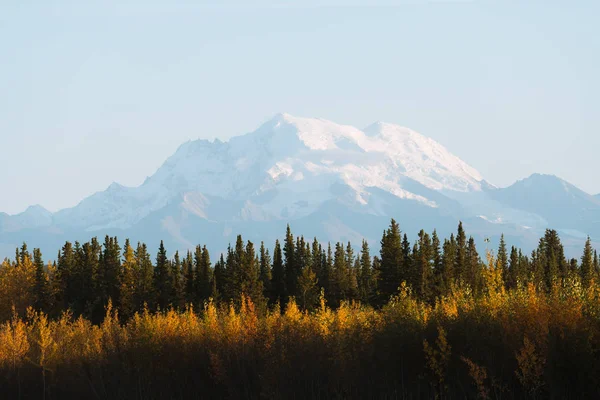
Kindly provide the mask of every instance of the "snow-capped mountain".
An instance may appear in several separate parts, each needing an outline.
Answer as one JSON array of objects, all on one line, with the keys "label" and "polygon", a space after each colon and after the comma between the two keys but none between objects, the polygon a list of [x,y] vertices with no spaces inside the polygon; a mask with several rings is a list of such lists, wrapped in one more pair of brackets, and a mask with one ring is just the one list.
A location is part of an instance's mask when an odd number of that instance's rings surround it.
[{"label": "snow-capped mountain", "polygon": [[564,232],[577,236],[585,237],[589,235],[600,238],[600,198],[588,194],[564,180],[552,175],[533,174],[528,178],[518,181],[509,187],[490,191],[491,197],[500,202],[515,209],[522,210],[539,216],[546,221],[547,225]]},{"label": "snow-capped mountain", "polygon": [[[342,198],[349,207],[364,207],[371,213],[377,213],[377,203],[371,199],[370,188],[378,188],[399,198],[420,202],[432,207],[439,206],[434,200],[416,191],[407,190],[403,184],[411,179],[430,189],[463,192],[481,190],[482,177],[477,171],[450,153],[440,144],[409,129],[385,123],[376,123],[362,131],[350,126],[339,125],[322,119],[298,118],[285,114],[279,114],[252,133],[236,137],[227,142],[198,140],[185,143],[164,164],[156,173],[138,188],[127,188],[116,184],[84,200],[76,207],[58,212],[55,216],[55,224],[62,226],[72,226],[92,231],[109,228],[127,229],[151,213],[164,207],[182,195],[186,209],[197,216],[210,220],[216,217],[208,212],[206,195],[242,203],[242,208],[229,215],[230,219],[262,220],[293,219],[311,214],[324,202],[336,198]],[[335,186],[344,186],[349,189],[342,197],[335,190]]]},{"label": "snow-capped mountain", "polygon": [[[375,123],[362,130],[322,119],[294,117],[288,114],[279,114],[252,132],[232,139],[226,142],[199,140],[186,142],[150,177],[140,187],[125,187],[116,183],[82,201],[75,207],[52,214],[36,206],[17,216],[0,215],[0,250],[30,239],[36,239],[55,244],[63,240],[86,240],[95,235],[114,234],[148,242],[151,246],[163,238],[172,249],[186,249],[198,243],[207,243],[222,249],[239,233],[251,240],[274,240],[290,222],[296,232],[326,240],[350,240],[357,242],[364,237],[376,245],[379,235],[392,216],[398,219],[409,234],[424,227],[446,233],[454,229],[460,218],[479,236],[514,232],[515,237],[536,233],[554,221],[534,204],[524,202],[518,188],[498,189],[486,182],[477,171],[433,140],[407,128],[382,122]],[[570,202],[573,207],[586,206],[580,202]]]}]

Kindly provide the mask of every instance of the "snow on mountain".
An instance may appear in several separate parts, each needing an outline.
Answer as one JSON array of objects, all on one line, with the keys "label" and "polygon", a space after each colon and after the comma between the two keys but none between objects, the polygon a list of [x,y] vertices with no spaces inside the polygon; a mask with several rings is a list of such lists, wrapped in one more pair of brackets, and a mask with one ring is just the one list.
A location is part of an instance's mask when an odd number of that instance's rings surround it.
[{"label": "snow on mountain", "polygon": [[[461,192],[481,190],[482,177],[478,172],[449,152],[437,142],[409,129],[386,123],[376,123],[362,131],[354,127],[338,124],[323,119],[294,117],[288,114],[278,114],[253,132],[233,138],[227,142],[199,140],[186,142],[139,188],[126,188],[113,183],[108,189],[84,200],[76,207],[55,214],[55,223],[65,226],[76,226],[90,231],[109,228],[126,229],[185,193],[184,202],[191,201],[187,208],[209,221],[212,217],[197,201],[198,196],[215,196],[231,200],[245,200],[241,210],[232,210],[231,217],[250,220],[293,219],[313,213],[324,201],[337,198],[351,207],[362,207],[375,214],[374,207],[369,210],[370,196],[369,188],[379,188],[400,198],[419,202],[437,208],[436,202],[420,194],[405,190],[404,183],[411,179],[430,189]],[[352,189],[341,195],[334,190],[340,184]]]},{"label": "snow on mountain", "polygon": [[376,247],[381,231],[394,216],[409,234],[423,228],[448,235],[461,219],[478,240],[503,233],[528,248],[533,247],[546,227],[554,228],[571,237],[571,244],[579,250],[582,235],[600,233],[600,199],[585,193],[558,178],[535,175],[508,188],[497,188],[487,183],[477,171],[435,141],[407,128],[379,121],[362,130],[322,119],[294,117],[288,114],[278,114],[254,131],[225,141],[194,140],[184,143],[140,187],[126,187],[115,183],[81,201],[77,206],[53,214],[34,206],[18,216],[0,215],[0,249],[10,248],[25,241],[38,242],[40,247],[55,251],[63,240],[88,240],[90,236],[113,234],[147,242],[152,247],[164,238],[169,248],[183,250],[201,241],[222,251],[238,232],[251,240],[274,240],[283,232],[287,223],[292,224],[297,232],[331,241],[366,238]]},{"label": "snow on mountain", "polygon": [[9,215],[4,213],[0,213],[0,230],[7,231],[17,231],[21,229],[47,227],[51,225],[53,216],[51,212],[39,205],[29,206],[24,212],[13,215]]},{"label": "snow on mountain", "polygon": [[513,209],[535,214],[547,221],[547,226],[567,233],[574,236],[600,235],[600,199],[585,192],[564,180],[553,175],[534,174],[527,178],[521,180],[506,188],[491,190],[490,194],[493,199]]},{"label": "snow on mountain", "polygon": [[14,218],[21,224],[25,226],[35,227],[48,226],[52,223],[52,213],[43,207],[39,205],[35,205],[27,208],[23,213],[17,214]]}]

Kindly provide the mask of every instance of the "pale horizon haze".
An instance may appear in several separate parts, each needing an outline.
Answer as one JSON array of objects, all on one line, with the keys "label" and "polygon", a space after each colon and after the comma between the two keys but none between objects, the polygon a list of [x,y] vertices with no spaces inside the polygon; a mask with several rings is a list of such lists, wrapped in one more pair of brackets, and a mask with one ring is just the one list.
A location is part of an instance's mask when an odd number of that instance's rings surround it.
[{"label": "pale horizon haze", "polygon": [[317,117],[362,128],[378,120],[403,125],[434,139],[476,169],[492,184],[505,187],[536,172],[557,175],[591,194],[600,193],[596,170],[600,170],[600,46],[599,1],[562,2],[414,1],[285,2],[199,1],[95,1],[3,2],[0,6],[0,189],[0,212],[17,213],[37,203],[52,211],[75,205],[85,197],[104,189],[114,181],[127,186],[138,186],[149,176],[185,141],[202,138],[223,140],[252,131],[279,111],[302,117]]}]

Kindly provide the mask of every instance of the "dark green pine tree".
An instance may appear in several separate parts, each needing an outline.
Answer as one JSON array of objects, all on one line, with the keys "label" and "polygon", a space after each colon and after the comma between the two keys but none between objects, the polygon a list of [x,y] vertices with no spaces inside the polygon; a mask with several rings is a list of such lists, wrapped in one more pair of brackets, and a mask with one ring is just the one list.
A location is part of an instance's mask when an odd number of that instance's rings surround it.
[{"label": "dark green pine tree", "polygon": [[110,299],[113,305],[118,308],[120,304],[120,285],[121,263],[121,250],[116,237],[105,236],[104,246],[100,263],[99,277],[100,283],[100,297],[102,306],[105,306]]},{"label": "dark green pine tree", "polygon": [[350,272],[349,276],[350,284],[350,290],[346,300],[355,301],[360,300],[359,283],[360,273],[361,269],[360,264],[360,259],[358,256],[354,259],[354,263],[350,267]]},{"label": "dark green pine tree", "polygon": [[523,254],[521,249],[519,249],[519,269],[520,273],[519,274],[520,278],[524,285],[529,283],[529,273],[531,269],[529,257]]},{"label": "dark green pine tree", "polygon": [[[531,261],[528,270],[528,282],[532,283],[537,287],[541,289],[546,288],[545,283],[545,269],[547,264],[546,261],[546,255],[545,251],[533,250],[531,254]],[[540,243],[538,249],[542,248],[543,249],[545,245],[544,242],[544,238],[540,238]]]},{"label": "dark green pine tree", "polygon": [[380,306],[386,303],[397,290],[401,282],[401,270],[403,272],[404,262],[406,255],[403,251],[403,248],[399,226],[393,218],[389,227],[384,233],[381,241],[380,258],[380,268],[377,285],[379,290],[379,297],[377,303]]},{"label": "dark green pine tree", "polygon": [[457,251],[457,245],[453,234],[451,234],[450,239],[444,239],[442,258],[442,275],[440,281],[440,294],[444,295],[450,293],[452,286],[455,282],[456,278],[455,271]]},{"label": "dark green pine tree", "polygon": [[193,298],[194,303],[200,304],[202,306],[203,302],[200,295],[200,287],[202,284],[202,277],[200,273],[201,269],[202,259],[202,249],[201,245],[197,245],[194,250],[193,257],[194,261],[194,265],[193,269],[194,273],[194,280],[192,284],[193,294],[194,292]]},{"label": "dark green pine tree", "polygon": [[222,294],[223,300],[229,301],[235,301],[239,303],[241,292],[241,258],[245,250],[241,235],[238,235],[236,241],[235,248],[228,247],[228,248],[225,260],[225,273],[223,276],[224,281],[223,284],[223,290]]},{"label": "dark green pine tree", "polygon": [[95,321],[100,321],[104,318],[103,290],[101,275],[101,267],[100,262],[102,254],[102,247],[95,236],[90,242],[86,243],[81,247],[82,253],[77,262],[79,265],[75,268],[74,275],[74,279],[78,294],[84,308],[80,310]]},{"label": "dark green pine tree", "polygon": [[379,256],[374,256],[372,260],[372,294],[370,302],[370,305],[375,306],[379,305],[379,299],[382,297],[378,285],[380,281],[379,277],[381,272],[381,262]]},{"label": "dark green pine tree", "polygon": [[432,263],[433,274],[432,279],[432,292],[435,297],[442,295],[443,281],[443,259],[441,251],[441,243],[436,230],[434,230],[432,234],[431,241]]},{"label": "dark green pine tree", "polygon": [[349,274],[345,249],[343,244],[338,242],[335,247],[333,267],[333,278],[330,293],[329,303],[331,307],[335,308],[339,307],[341,301],[344,300],[349,288]]},{"label": "dark green pine tree", "polygon": [[271,281],[272,277],[271,270],[272,270],[271,259],[269,252],[269,250],[265,248],[264,242],[261,242],[259,260],[260,265],[259,278],[263,286],[263,293],[266,298],[271,299]]},{"label": "dark green pine tree", "polygon": [[40,249],[36,248],[33,252],[35,271],[35,281],[34,292],[35,296],[34,309],[47,313],[49,312],[51,304],[51,290],[47,272],[46,272]]},{"label": "dark green pine tree", "polygon": [[296,296],[297,292],[296,288],[298,276],[297,271],[298,269],[296,265],[295,256],[295,247],[294,238],[288,224],[283,248],[283,252],[285,259],[284,270],[285,268],[285,284],[286,288],[287,296]]},{"label": "dark green pine tree", "polygon": [[538,252],[545,252],[544,276],[545,280],[545,285],[548,290],[551,290],[553,286],[569,276],[569,268],[564,253],[564,249],[562,245],[557,231],[553,230],[546,230],[543,242],[540,243],[544,245],[538,249]]},{"label": "dark green pine tree", "polygon": [[347,287],[342,295],[342,300],[347,300],[349,301],[358,299],[358,267],[357,260],[354,256],[354,252],[350,241],[348,241],[346,248],[346,266],[348,270],[346,278],[347,283]]},{"label": "dark green pine tree", "polygon": [[174,307],[181,308],[184,306],[184,296],[182,278],[182,265],[179,253],[180,252],[176,251],[173,259],[170,264],[171,290],[170,299],[171,297],[171,303]]},{"label": "dark green pine tree", "polygon": [[465,232],[461,221],[459,224],[456,239],[456,255],[455,260],[454,271],[455,279],[459,281],[466,282],[467,270],[467,241]]},{"label": "dark green pine tree", "polygon": [[505,241],[504,234],[502,234],[500,239],[497,257],[498,266],[500,267],[505,286],[506,287],[508,286],[509,276],[509,266],[507,249]]},{"label": "dark green pine tree", "polygon": [[22,245],[20,253],[18,251],[18,255],[17,264],[20,265],[25,265],[30,259],[31,261],[31,256],[28,250],[27,244],[24,242]]},{"label": "dark green pine tree", "polygon": [[506,279],[506,285],[508,289],[514,289],[522,285],[526,282],[526,276],[522,268],[521,257],[520,257],[516,247],[512,245],[511,249],[509,261],[509,270],[508,275]]},{"label": "dark green pine tree", "polygon": [[323,280],[323,250],[321,245],[318,241],[316,237],[315,237],[312,243],[311,250],[311,264],[313,271],[316,275],[318,281],[318,285],[322,288]]},{"label": "dark green pine tree", "polygon": [[415,247],[415,252],[413,255],[414,270],[415,274],[412,284],[414,289],[417,294],[423,301],[432,302],[434,298],[432,283],[433,278],[432,259],[433,261],[431,238],[424,230],[420,230],[418,237],[418,241]]},{"label": "dark green pine tree", "polygon": [[279,240],[276,240],[273,256],[273,262],[271,282],[271,294],[270,299],[272,304],[280,303],[283,306],[286,302],[287,295],[285,285],[285,269],[284,265],[281,246]]},{"label": "dark green pine tree", "polygon": [[296,238],[296,244],[294,252],[294,259],[295,275],[297,280],[299,279],[303,271],[310,262],[310,253],[306,253],[306,243],[303,236],[301,236]]},{"label": "dark green pine tree", "polygon": [[[95,307],[87,308],[90,294],[86,289],[86,284],[90,282],[90,278],[85,275],[86,258],[82,246],[76,241],[73,249],[74,255],[74,262],[71,272],[69,296],[70,300],[70,309],[77,318],[85,313],[85,317],[90,317],[95,321],[101,320],[101,316],[93,313]],[[95,289],[99,286],[96,276],[93,282],[93,295],[101,300],[93,305],[102,309],[100,302],[103,298],[99,290]]]},{"label": "dark green pine tree", "polygon": [[136,264],[138,265],[136,277],[136,288],[134,296],[134,303],[138,310],[142,310],[145,306],[154,307],[156,302],[156,293],[154,289],[154,268],[146,244],[138,242],[134,255]]},{"label": "dark green pine tree", "polygon": [[246,245],[244,253],[241,256],[241,287],[240,294],[244,294],[250,298],[257,308],[263,307],[264,303],[263,290],[262,282],[260,280],[260,271],[259,260],[252,242],[248,241]]},{"label": "dark green pine tree", "polygon": [[135,302],[136,279],[138,266],[136,263],[135,255],[129,239],[126,239],[123,251],[123,258],[120,279],[120,304],[119,313],[126,319],[134,315],[137,308]]},{"label": "dark green pine tree", "polygon": [[215,265],[213,277],[213,290],[210,296],[215,300],[220,300],[222,299],[226,289],[226,263],[223,254],[221,254],[219,259]]},{"label": "dark green pine tree", "polygon": [[398,279],[399,283],[404,282],[410,283],[411,281],[415,279],[415,273],[413,259],[413,249],[409,241],[406,233],[404,233],[402,241],[402,264],[398,267],[399,273],[399,277]]},{"label": "dark green pine tree", "polygon": [[374,293],[373,270],[369,246],[367,241],[363,239],[361,248],[358,285],[359,287],[359,300],[364,304],[370,304],[373,299],[375,293]]},{"label": "dark green pine tree", "polygon": [[197,246],[195,254],[196,266],[196,282],[195,286],[197,291],[197,296],[199,304],[202,305],[211,298],[212,288],[213,272],[209,252],[205,244],[203,247]]},{"label": "dark green pine tree", "polygon": [[154,271],[154,287],[156,295],[156,305],[161,310],[167,309],[171,303],[171,293],[173,285],[172,284],[171,272],[166,250],[163,241],[161,241],[156,259],[156,263]]},{"label": "dark green pine tree", "polygon": [[479,294],[482,289],[482,264],[477,251],[475,241],[471,236],[468,241],[466,255],[465,281],[472,289],[475,294]]},{"label": "dark green pine tree", "polygon": [[182,265],[182,269],[183,283],[185,303],[188,305],[193,304],[197,302],[195,287],[195,272],[194,261],[192,253],[188,249],[186,256],[183,260]]},{"label": "dark green pine tree", "polygon": [[335,278],[334,269],[333,254],[330,243],[328,243],[327,251],[324,255],[323,268],[323,281],[321,286],[325,294],[325,298],[328,304],[331,304],[333,292],[335,291]]},{"label": "dark green pine tree", "polygon": [[57,305],[60,310],[64,310],[70,308],[71,302],[75,300],[73,294],[73,274],[75,267],[75,253],[72,245],[70,242],[66,242],[59,253],[57,259],[57,276],[59,283]]},{"label": "dark green pine tree", "polygon": [[597,252],[598,251],[594,250],[594,263],[593,261],[594,269],[594,273],[596,277],[600,277],[600,264]]},{"label": "dark green pine tree", "polygon": [[594,254],[590,238],[589,235],[585,243],[584,250],[581,260],[581,265],[580,269],[581,273],[581,278],[583,286],[587,288],[591,285],[595,277],[594,264]]}]

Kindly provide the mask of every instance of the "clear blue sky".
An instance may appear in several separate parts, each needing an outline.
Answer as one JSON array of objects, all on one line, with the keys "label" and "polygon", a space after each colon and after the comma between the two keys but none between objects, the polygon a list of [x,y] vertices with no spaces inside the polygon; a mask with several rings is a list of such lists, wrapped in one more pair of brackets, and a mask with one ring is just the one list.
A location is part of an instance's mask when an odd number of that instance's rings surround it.
[{"label": "clear blue sky", "polygon": [[322,117],[361,128],[379,119],[407,126],[435,139],[480,171],[488,181],[503,187],[534,172],[557,174],[591,193],[600,192],[600,30],[598,1],[497,1],[286,1],[188,1],[2,1],[0,8],[0,211],[14,213],[38,203],[53,211],[71,205],[116,181],[125,185],[139,185],[184,141],[197,138],[225,138],[248,132],[280,110],[294,115]]}]

